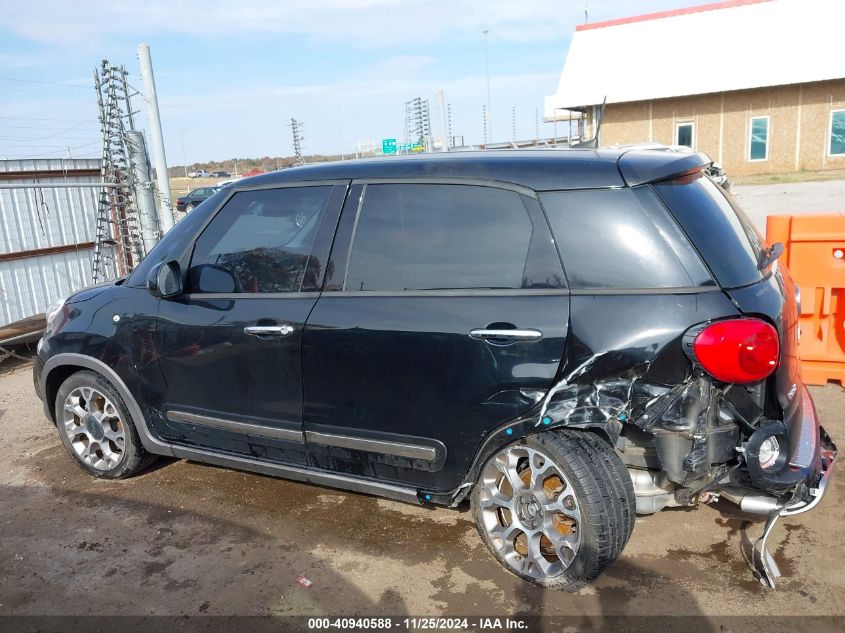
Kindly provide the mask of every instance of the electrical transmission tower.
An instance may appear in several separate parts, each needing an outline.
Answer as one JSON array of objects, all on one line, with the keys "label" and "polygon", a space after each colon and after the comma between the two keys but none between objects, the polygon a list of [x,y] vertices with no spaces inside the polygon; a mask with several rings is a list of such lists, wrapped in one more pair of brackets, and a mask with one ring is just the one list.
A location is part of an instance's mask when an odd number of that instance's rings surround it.
[{"label": "electrical transmission tower", "polygon": [[447,104],[447,138],[446,140],[448,149],[454,149],[454,140],[452,124],[452,119],[451,104]]},{"label": "electrical transmission tower", "polygon": [[406,153],[411,151],[410,147],[421,147],[426,151],[431,150],[431,126],[429,101],[418,97],[406,102],[405,107],[405,136],[403,149],[402,151]]},{"label": "electrical transmission tower", "polygon": [[94,283],[127,274],[144,255],[144,247],[141,239],[135,195],[135,184],[127,147],[127,132],[135,129],[127,81],[127,72],[123,66],[118,67],[103,59],[99,68],[95,68],[94,77],[103,142],[101,175],[104,185],[101,191],[97,210],[96,233],[92,271]]},{"label": "electrical transmission tower", "polygon": [[304,138],[301,133],[301,128],[303,127],[303,123],[293,118],[292,117],[290,125],[292,132],[292,139],[295,158],[295,164],[300,166],[306,164],[302,152],[302,142]]}]

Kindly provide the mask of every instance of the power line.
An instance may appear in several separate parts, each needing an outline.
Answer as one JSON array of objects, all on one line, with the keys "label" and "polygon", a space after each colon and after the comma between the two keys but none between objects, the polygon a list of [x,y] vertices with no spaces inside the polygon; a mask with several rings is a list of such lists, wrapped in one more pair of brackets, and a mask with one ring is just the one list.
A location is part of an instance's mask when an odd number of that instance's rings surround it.
[{"label": "power line", "polygon": [[6,139],[7,141],[20,142],[27,142],[25,143],[54,139],[62,142],[71,141],[88,140],[97,135],[95,130],[90,130],[94,135],[85,135],[67,136],[61,133],[39,137],[15,135],[0,135],[0,139]]},{"label": "power line", "polygon": [[[12,125],[0,124],[0,129],[24,129],[47,130],[64,130],[68,129],[64,126],[46,126],[38,125],[34,126],[20,125]],[[94,124],[97,122],[96,119],[90,119],[92,120],[82,123]]]},{"label": "power line", "polygon": [[[20,140],[44,140],[60,136],[64,133],[77,130],[84,125],[89,123],[96,122],[97,118],[92,118],[92,119],[84,121],[70,127],[62,129],[61,131],[43,136],[33,137],[16,137]],[[90,138],[86,136],[87,137],[76,137],[77,140]],[[16,138],[8,136],[6,137],[0,136],[0,138]]]},{"label": "power line", "polygon": [[[49,148],[54,147],[63,148],[67,146],[67,143],[57,144],[33,144],[26,142],[21,142],[17,141],[13,142],[9,142],[3,141],[3,146],[15,147],[28,148]],[[76,139],[79,140],[86,140],[90,137],[87,137]],[[97,142],[95,142],[88,144],[93,144]]]},{"label": "power line", "polygon": [[60,147],[60,149],[56,149],[39,154],[31,154],[29,153],[9,156],[0,152],[0,155],[6,158],[18,159],[23,158],[38,158],[52,154],[64,152],[68,150],[80,149],[94,145],[99,145],[100,141],[94,141],[94,142],[81,145],[67,147],[65,146],[53,146],[56,147]]},{"label": "power line", "polygon": [[87,121],[85,120],[77,119],[57,118],[35,117],[20,116],[16,116],[0,115],[0,119],[15,120],[43,121],[53,121],[74,122]]},{"label": "power line", "polygon": [[76,88],[88,89],[88,86],[79,84],[74,84],[36,80],[21,79],[0,77],[0,81],[30,84],[53,86],[69,87]]}]

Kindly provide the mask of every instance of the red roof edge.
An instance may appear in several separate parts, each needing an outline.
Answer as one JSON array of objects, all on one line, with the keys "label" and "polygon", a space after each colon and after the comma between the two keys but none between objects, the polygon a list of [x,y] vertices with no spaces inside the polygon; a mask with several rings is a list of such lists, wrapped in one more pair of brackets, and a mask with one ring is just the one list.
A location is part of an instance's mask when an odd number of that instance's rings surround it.
[{"label": "red roof edge", "polygon": [[576,26],[576,31],[582,31],[638,22],[672,17],[703,12],[730,8],[767,2],[772,0],[727,0],[723,1],[689,7],[646,14],[592,23],[582,24]]}]

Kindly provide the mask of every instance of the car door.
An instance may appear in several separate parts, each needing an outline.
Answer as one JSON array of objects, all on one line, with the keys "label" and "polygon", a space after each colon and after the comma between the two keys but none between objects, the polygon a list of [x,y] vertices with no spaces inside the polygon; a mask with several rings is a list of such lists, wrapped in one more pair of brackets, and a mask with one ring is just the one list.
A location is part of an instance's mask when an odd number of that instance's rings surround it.
[{"label": "car door", "polygon": [[319,467],[436,490],[450,490],[460,483],[482,439],[492,430],[533,407],[551,385],[563,356],[568,322],[569,299],[560,262],[540,205],[531,191],[485,182],[406,182],[360,182],[353,185],[341,218],[324,290],[307,323],[303,340],[304,426],[311,463]]},{"label": "car door", "polygon": [[305,462],[302,428],[301,338],[304,324],[317,299],[332,238],[347,185],[341,183],[320,183],[236,191],[232,192],[196,238],[188,267],[185,292],[176,299],[161,301],[155,337],[163,388],[155,431],[170,441],[284,462]]}]

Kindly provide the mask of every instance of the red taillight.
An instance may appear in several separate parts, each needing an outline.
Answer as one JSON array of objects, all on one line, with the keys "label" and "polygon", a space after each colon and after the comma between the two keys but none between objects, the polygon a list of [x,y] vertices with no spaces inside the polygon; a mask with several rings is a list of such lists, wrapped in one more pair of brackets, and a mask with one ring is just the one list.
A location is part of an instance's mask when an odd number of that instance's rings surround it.
[{"label": "red taillight", "polygon": [[767,322],[752,318],[719,321],[706,327],[696,335],[693,345],[694,357],[708,373],[718,380],[730,383],[749,383],[764,379],[776,369],[779,357],[779,340],[777,330]]}]

